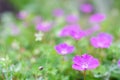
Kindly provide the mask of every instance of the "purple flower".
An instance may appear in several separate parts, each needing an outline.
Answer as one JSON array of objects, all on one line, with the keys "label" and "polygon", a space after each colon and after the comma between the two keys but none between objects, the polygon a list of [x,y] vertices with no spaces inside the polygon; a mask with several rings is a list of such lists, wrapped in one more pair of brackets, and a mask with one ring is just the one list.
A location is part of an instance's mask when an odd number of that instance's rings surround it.
[{"label": "purple flower", "polygon": [[73,58],[73,62],[74,62],[72,66],[73,69],[81,71],[86,70],[90,70],[94,69],[99,66],[100,62],[99,64],[99,60],[88,54],[83,54],[82,56],[78,56],[78,55]]},{"label": "purple flower", "polygon": [[33,21],[33,23],[38,24],[41,22],[42,22],[42,18],[40,16],[36,16]]},{"label": "purple flower", "polygon": [[74,46],[69,45],[65,43],[62,43],[57,45],[56,44],[55,48],[58,53],[59,54],[64,55],[68,54],[73,53],[74,49],[75,49]]},{"label": "purple flower", "polygon": [[83,3],[80,7],[80,10],[85,13],[91,13],[93,10],[93,6],[91,4],[87,3],[84,4]]},{"label": "purple flower", "polygon": [[11,24],[13,25],[10,25],[11,30],[11,34],[14,36],[16,36],[20,34],[20,30],[15,24]]},{"label": "purple flower", "polygon": [[48,22],[41,22],[36,24],[36,29],[39,31],[47,32],[50,31],[51,27],[52,29],[52,23]]},{"label": "purple flower", "polygon": [[84,31],[80,29],[80,26],[76,24],[71,24],[73,25],[68,25],[64,27],[60,33],[60,36],[64,37],[69,36],[73,37],[74,39],[78,40],[82,38],[86,35]]},{"label": "purple flower", "polygon": [[109,48],[111,44],[113,39],[112,35],[105,33],[101,33],[96,37],[92,37],[90,41],[91,41],[92,46],[94,46],[96,48]]},{"label": "purple flower", "polygon": [[61,36],[63,37],[70,36],[70,32],[73,31],[75,31],[80,30],[80,26],[76,24],[71,24],[73,25],[67,25],[61,30],[60,35]]},{"label": "purple flower", "polygon": [[78,40],[86,36],[86,35],[85,31],[81,30],[76,31],[78,30],[74,31],[71,31],[70,33],[71,37],[72,37],[77,40]]},{"label": "purple flower", "polygon": [[64,13],[64,11],[62,9],[58,8],[54,10],[53,13],[54,16],[59,17],[63,15]]},{"label": "purple flower", "polygon": [[98,14],[93,14],[89,19],[91,23],[97,23],[101,22],[105,20],[105,15],[104,14],[96,13]]},{"label": "purple flower", "polygon": [[68,15],[66,18],[66,21],[69,23],[74,23],[78,22],[79,18],[78,20],[78,16],[71,14],[72,15]]},{"label": "purple flower", "polygon": [[120,68],[120,60],[118,60],[118,65]]},{"label": "purple flower", "polygon": [[18,13],[18,18],[22,20],[26,19],[28,17],[28,13],[26,11],[22,11]]}]

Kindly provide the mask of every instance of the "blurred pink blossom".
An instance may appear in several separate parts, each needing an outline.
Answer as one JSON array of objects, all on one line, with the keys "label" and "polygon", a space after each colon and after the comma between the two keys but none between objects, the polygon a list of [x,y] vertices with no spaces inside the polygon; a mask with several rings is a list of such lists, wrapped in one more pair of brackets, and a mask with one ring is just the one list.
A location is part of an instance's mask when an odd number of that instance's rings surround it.
[{"label": "blurred pink blossom", "polygon": [[14,37],[15,36],[20,34],[20,29],[15,25],[11,25],[10,29],[11,27],[11,33]]},{"label": "blurred pink blossom", "polygon": [[18,16],[19,19],[23,20],[27,18],[28,16],[28,12],[24,11],[20,11],[22,12],[19,12],[17,16]]},{"label": "blurred pink blossom", "polygon": [[60,35],[62,37],[70,36],[70,32],[72,31],[76,31],[80,30],[80,26],[77,24],[70,24],[72,25],[67,25],[61,30]]},{"label": "blurred pink blossom", "polygon": [[36,16],[33,21],[34,24],[40,24],[38,23],[42,22],[42,18],[40,16]]},{"label": "blurred pink blossom", "polygon": [[67,23],[77,23],[79,19],[80,18],[76,15],[70,14],[71,15],[67,15],[66,19]]},{"label": "blurred pink blossom", "polygon": [[74,46],[69,45],[65,43],[61,43],[57,45],[56,44],[55,48],[58,53],[59,54],[64,55],[68,54],[73,53],[74,49],[75,49]]},{"label": "blurred pink blossom", "polygon": [[106,17],[105,14],[95,13],[97,14],[92,14],[94,15],[90,16],[89,21],[92,23],[99,23],[105,20]]},{"label": "blurred pink blossom", "polygon": [[91,4],[87,3],[84,4],[83,3],[80,7],[80,10],[85,13],[91,13],[93,10],[93,6]]},{"label": "blurred pink blossom", "polygon": [[63,15],[64,13],[64,11],[62,9],[58,8],[57,8],[53,10],[53,15],[57,17],[59,17]]},{"label": "blurred pink blossom", "polygon": [[86,35],[85,32],[86,31],[81,30],[79,25],[75,24],[71,24],[73,25],[68,25],[64,27],[60,33],[60,36],[63,37],[69,36],[77,40],[81,39],[82,38]]},{"label": "blurred pink blossom", "polygon": [[94,46],[96,48],[109,48],[112,43],[113,38],[112,35],[105,33],[100,33],[98,36],[94,37],[92,37],[90,41],[93,47]]},{"label": "blurred pink blossom", "polygon": [[50,22],[39,22],[41,23],[37,23],[36,26],[36,30],[46,32],[50,31],[52,27],[52,23]]},{"label": "blurred pink blossom", "polygon": [[76,40],[78,40],[86,36],[86,35],[85,31],[81,30],[75,30],[77,31],[72,31],[70,32],[70,36],[74,38]]}]

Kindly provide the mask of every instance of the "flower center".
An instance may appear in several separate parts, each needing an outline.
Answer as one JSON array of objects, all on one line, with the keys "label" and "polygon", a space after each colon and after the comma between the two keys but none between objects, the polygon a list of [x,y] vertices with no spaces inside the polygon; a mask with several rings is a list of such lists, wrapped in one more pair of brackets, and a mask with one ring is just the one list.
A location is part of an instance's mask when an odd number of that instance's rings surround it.
[{"label": "flower center", "polygon": [[62,54],[66,54],[67,53],[67,49],[66,51],[65,49],[61,51]]},{"label": "flower center", "polygon": [[99,42],[98,45],[99,47],[103,47],[103,44]]},{"label": "flower center", "polygon": [[83,69],[87,69],[88,68],[88,64],[83,64],[82,67]]}]

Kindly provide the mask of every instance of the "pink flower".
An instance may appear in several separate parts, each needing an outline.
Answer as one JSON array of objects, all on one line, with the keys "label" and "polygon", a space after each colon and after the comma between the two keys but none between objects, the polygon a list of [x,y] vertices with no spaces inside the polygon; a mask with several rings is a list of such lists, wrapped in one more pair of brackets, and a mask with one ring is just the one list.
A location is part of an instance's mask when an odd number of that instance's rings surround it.
[{"label": "pink flower", "polygon": [[78,16],[71,14],[72,15],[68,15],[66,18],[66,21],[69,23],[74,23],[78,22],[79,18],[78,20]]},{"label": "pink flower", "polygon": [[57,45],[56,44],[55,48],[58,53],[59,54],[64,55],[68,54],[73,53],[74,49],[74,46],[69,45],[65,43],[62,43]]},{"label": "pink flower", "polygon": [[93,10],[93,6],[91,4],[87,3],[84,4],[83,3],[80,7],[80,10],[85,13],[91,13]]},{"label": "pink flower", "polygon": [[42,22],[42,18],[40,16],[36,16],[33,21],[33,23],[38,24],[41,22]]},{"label": "pink flower", "polygon": [[52,29],[52,23],[48,22],[41,22],[36,24],[36,29],[39,31],[47,32],[50,31],[51,27]]},{"label": "pink flower", "polygon": [[86,36],[86,35],[85,31],[81,30],[76,31],[78,30],[74,31],[71,31],[70,33],[71,37],[72,37],[77,40],[78,40]]},{"label": "pink flower", "polygon": [[20,34],[20,29],[14,24],[13,24],[10,26],[11,30],[11,34],[14,36],[16,36]]},{"label": "pink flower", "polygon": [[22,20],[26,19],[28,17],[28,13],[26,11],[22,11],[18,13],[18,18]]},{"label": "pink flower", "polygon": [[101,22],[105,20],[105,15],[104,14],[96,13],[98,14],[93,14],[89,19],[91,23],[97,23]]},{"label": "pink flower", "polygon": [[58,8],[54,10],[53,13],[54,16],[59,17],[63,15],[64,13],[64,11],[62,9]]},{"label": "pink flower", "polygon": [[83,54],[82,56],[78,56],[78,55],[73,58],[73,62],[74,62],[72,66],[73,69],[81,71],[86,70],[90,70],[94,69],[98,67],[100,63],[99,64],[99,60],[88,54]]},{"label": "pink flower", "polygon": [[76,24],[71,24],[73,25],[67,25],[61,30],[60,35],[61,36],[63,37],[70,36],[70,32],[73,31],[75,31],[80,30],[80,26]]},{"label": "pink flower", "polygon": [[73,25],[68,25],[64,27],[60,33],[60,36],[64,37],[69,36],[73,37],[74,39],[78,40],[82,38],[86,35],[84,31],[80,29],[80,26],[75,24],[71,24]]},{"label": "pink flower", "polygon": [[93,47],[94,46],[96,48],[109,48],[111,44],[113,39],[111,35],[106,33],[101,33],[96,37],[92,37],[90,41]]}]

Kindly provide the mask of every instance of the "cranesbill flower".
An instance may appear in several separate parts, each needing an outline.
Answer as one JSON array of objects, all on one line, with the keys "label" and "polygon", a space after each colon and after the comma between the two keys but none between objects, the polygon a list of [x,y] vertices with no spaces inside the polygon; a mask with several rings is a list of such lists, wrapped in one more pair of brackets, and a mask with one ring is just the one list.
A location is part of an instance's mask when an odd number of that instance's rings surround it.
[{"label": "cranesbill flower", "polygon": [[58,54],[64,55],[68,54],[73,53],[74,49],[75,49],[74,46],[69,45],[65,43],[61,43],[55,46],[55,50],[56,50]]},{"label": "cranesbill flower", "polygon": [[91,4],[87,3],[84,4],[83,3],[80,7],[80,10],[85,13],[91,13],[93,10],[93,6]]},{"label": "cranesbill flower", "polygon": [[24,11],[22,11],[18,13],[18,18],[22,20],[26,19],[28,16],[28,12]]},{"label": "cranesbill flower", "polygon": [[109,48],[112,43],[113,38],[112,35],[105,33],[101,33],[96,37],[92,37],[90,41],[93,47],[94,46],[96,48]]},{"label": "cranesbill flower", "polygon": [[76,70],[82,71],[86,70],[90,70],[94,69],[98,67],[100,63],[99,64],[99,60],[88,54],[84,54],[81,56],[78,55],[73,58],[73,63],[72,68]]},{"label": "cranesbill flower", "polygon": [[63,37],[70,36],[70,32],[72,31],[76,31],[80,30],[80,26],[76,24],[70,24],[72,25],[68,25],[63,28],[60,33],[60,36]]},{"label": "cranesbill flower", "polygon": [[53,15],[57,17],[59,17],[63,15],[64,13],[64,11],[62,9],[58,8],[53,10]]},{"label": "cranesbill flower", "polygon": [[79,25],[75,24],[71,24],[73,25],[68,25],[63,28],[60,33],[60,36],[63,37],[69,36],[77,40],[78,40],[84,37],[86,34],[83,30],[81,30]]},{"label": "cranesbill flower", "polygon": [[16,36],[20,34],[20,30],[19,27],[18,27],[14,24],[13,24],[9,27],[11,27],[11,34],[14,36]]},{"label": "cranesbill flower", "polygon": [[72,37],[76,40],[78,40],[86,36],[86,35],[85,31],[81,30],[77,31],[71,31],[70,33],[71,37]]},{"label": "cranesbill flower", "polygon": [[36,24],[36,29],[39,31],[47,32],[50,31],[51,27],[52,29],[52,23],[50,22],[41,22]]},{"label": "cranesbill flower", "polygon": [[36,16],[33,20],[34,25],[35,24],[40,24],[38,23],[42,22],[42,18],[40,16]]},{"label": "cranesbill flower", "polygon": [[76,31],[80,30],[80,26],[76,24],[70,24],[72,25],[67,25],[61,30],[60,35],[62,37],[70,36],[70,32],[72,31]]},{"label": "cranesbill flower", "polygon": [[99,23],[105,20],[106,16],[105,18],[105,14],[95,13],[97,14],[93,14],[89,19],[90,22],[93,23]]},{"label": "cranesbill flower", "polygon": [[79,19],[77,15],[76,15],[70,14],[72,15],[67,15],[66,20],[68,23],[77,23]]}]

